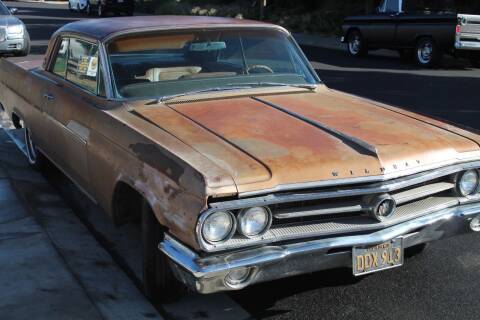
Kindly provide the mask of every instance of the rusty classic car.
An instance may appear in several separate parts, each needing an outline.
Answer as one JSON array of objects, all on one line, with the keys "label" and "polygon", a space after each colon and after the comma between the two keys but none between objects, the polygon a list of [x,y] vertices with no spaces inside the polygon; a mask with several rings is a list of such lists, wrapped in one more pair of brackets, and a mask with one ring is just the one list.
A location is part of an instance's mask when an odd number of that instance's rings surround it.
[{"label": "rusty classic car", "polygon": [[145,293],[153,299],[172,299],[188,288],[203,293],[242,289],[252,284],[332,268],[349,267],[356,276],[401,266],[407,249],[418,254],[426,243],[462,233],[480,231],[480,134],[395,107],[329,89],[320,80],[289,32],[277,25],[229,18],[152,16],[86,20],[65,25],[52,36],[45,59],[14,63],[3,58],[0,63],[0,97],[2,106],[17,127],[24,127],[28,161],[38,169],[48,159],[61,169],[84,192],[110,215],[115,223],[139,223],[142,229]]}]

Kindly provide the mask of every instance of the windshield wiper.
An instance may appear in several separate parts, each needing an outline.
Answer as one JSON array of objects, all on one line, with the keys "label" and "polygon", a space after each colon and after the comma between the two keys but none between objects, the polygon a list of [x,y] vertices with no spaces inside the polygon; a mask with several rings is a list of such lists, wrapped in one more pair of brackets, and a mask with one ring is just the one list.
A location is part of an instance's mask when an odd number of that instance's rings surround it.
[{"label": "windshield wiper", "polygon": [[158,99],[157,98],[157,103],[160,102],[165,102],[176,98],[181,97],[198,94],[212,92],[227,91],[231,90],[244,89],[246,88],[243,86],[231,86],[229,85],[225,87],[217,87],[205,89],[189,91],[182,93],[171,95],[164,96]]},{"label": "windshield wiper", "polygon": [[272,86],[290,87],[306,89],[313,90],[317,88],[318,87],[314,84],[290,84],[286,83],[270,82],[251,82],[249,83],[227,84],[227,86],[237,86],[237,87],[241,86],[252,87]]}]

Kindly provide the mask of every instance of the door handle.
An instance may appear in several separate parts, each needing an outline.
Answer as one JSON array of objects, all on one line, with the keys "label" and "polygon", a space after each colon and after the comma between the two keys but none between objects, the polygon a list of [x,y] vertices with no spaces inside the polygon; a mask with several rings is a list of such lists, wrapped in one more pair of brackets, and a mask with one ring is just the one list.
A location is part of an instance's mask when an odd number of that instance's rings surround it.
[{"label": "door handle", "polygon": [[55,97],[53,95],[45,93],[43,96],[43,97],[49,101],[54,101],[55,99]]}]

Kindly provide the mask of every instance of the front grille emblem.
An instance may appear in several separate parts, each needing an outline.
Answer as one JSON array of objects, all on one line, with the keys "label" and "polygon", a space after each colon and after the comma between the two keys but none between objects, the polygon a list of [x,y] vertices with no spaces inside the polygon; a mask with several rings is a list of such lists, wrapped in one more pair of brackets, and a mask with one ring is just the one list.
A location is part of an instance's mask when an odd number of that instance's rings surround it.
[{"label": "front grille emblem", "polygon": [[378,221],[383,222],[394,214],[396,210],[396,202],[389,194],[384,194],[374,198],[373,199],[370,206],[370,215]]}]

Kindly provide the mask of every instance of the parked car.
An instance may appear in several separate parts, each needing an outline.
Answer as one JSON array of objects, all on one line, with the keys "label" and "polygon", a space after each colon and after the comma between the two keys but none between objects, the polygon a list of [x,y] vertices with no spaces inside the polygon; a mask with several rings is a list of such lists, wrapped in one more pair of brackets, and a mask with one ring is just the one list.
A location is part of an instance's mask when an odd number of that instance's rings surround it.
[{"label": "parked car", "polygon": [[247,20],[209,17],[170,17],[152,16],[85,20],[65,25],[52,36],[45,58],[16,63],[0,59],[0,98],[2,106],[17,127],[24,126],[28,161],[39,169],[48,158],[111,216],[116,224],[139,223],[142,229],[144,289],[151,299],[172,299],[188,288],[203,293],[242,289],[252,284],[331,268],[350,267],[356,276],[401,266],[404,262],[404,249],[420,251],[425,243],[464,233],[480,231],[480,135],[418,114],[330,89],[321,82],[289,32],[279,26]]},{"label": "parked car", "polygon": [[133,15],[134,11],[134,0],[87,0],[86,11],[87,15],[92,15],[96,13],[99,17],[103,17],[110,13],[115,14],[120,14],[122,13],[129,16]]},{"label": "parked car", "polygon": [[12,54],[18,56],[25,56],[29,54],[30,50],[30,38],[27,29],[21,20],[13,16],[19,9],[14,8],[8,9],[1,0],[0,3],[0,54]]},{"label": "parked car", "polygon": [[399,54],[405,58],[414,58],[419,65],[425,67],[431,67],[439,64],[443,55],[448,54],[458,57],[468,58],[476,66],[480,65],[480,16],[476,15],[456,14],[446,6],[445,1],[401,0],[383,0],[376,13],[372,15],[356,16],[346,18],[343,25],[343,33],[342,42],[346,43],[348,51],[352,56],[365,56],[369,50],[384,49],[398,50]]},{"label": "parked car", "polygon": [[69,0],[68,3],[68,7],[70,11],[84,12],[86,10],[87,6],[88,0]]}]

